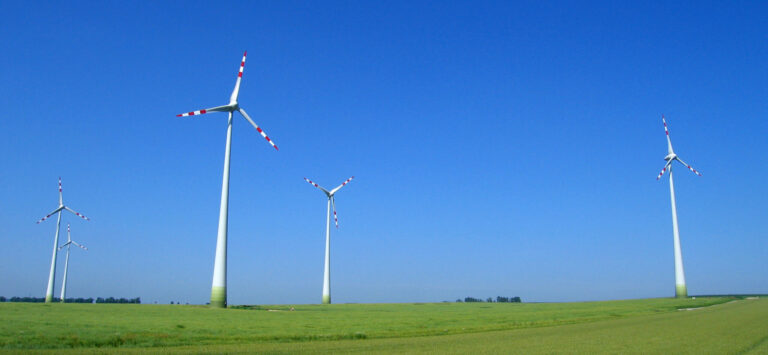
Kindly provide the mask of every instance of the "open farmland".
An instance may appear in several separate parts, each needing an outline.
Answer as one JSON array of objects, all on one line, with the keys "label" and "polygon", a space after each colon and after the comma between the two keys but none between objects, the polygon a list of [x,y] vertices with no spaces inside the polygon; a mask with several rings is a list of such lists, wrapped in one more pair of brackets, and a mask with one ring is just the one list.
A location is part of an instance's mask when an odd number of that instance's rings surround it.
[{"label": "open farmland", "polygon": [[58,352],[68,349],[72,351],[185,352],[337,352],[352,351],[375,352],[410,351],[469,352],[477,351],[502,352],[600,351],[613,352],[637,351],[716,352],[766,351],[768,332],[768,303],[765,299],[730,302],[731,298],[699,298],[695,299],[656,299],[597,302],[522,304],[476,303],[389,304],[298,305],[290,312],[290,306],[265,306],[225,310],[196,306],[95,304],[0,304],[0,343],[4,350]]}]

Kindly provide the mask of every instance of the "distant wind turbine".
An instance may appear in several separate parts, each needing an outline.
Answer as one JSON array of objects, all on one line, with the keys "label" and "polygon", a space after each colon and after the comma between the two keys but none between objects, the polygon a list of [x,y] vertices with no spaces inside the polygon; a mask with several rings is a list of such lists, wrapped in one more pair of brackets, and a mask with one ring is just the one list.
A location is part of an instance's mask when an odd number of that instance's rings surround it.
[{"label": "distant wind turbine", "polygon": [[228,215],[229,178],[230,164],[231,140],[232,133],[233,112],[238,111],[268,142],[273,147],[277,150],[278,148],[266,134],[248,115],[244,109],[240,107],[237,101],[242,78],[247,51],[243,55],[235,87],[230,97],[229,104],[222,106],[185,113],[176,115],[182,117],[198,115],[213,112],[228,112],[228,124],[226,142],[223,177],[217,241],[214,270],[210,303],[211,307],[226,308],[227,304],[226,278],[227,274],[227,237]]},{"label": "distant wind turbine", "polygon": [[59,206],[49,214],[37,221],[38,224],[47,219],[54,214],[58,214],[53,251],[48,283],[45,299],[46,304],[52,302],[53,298],[53,292],[55,280],[55,272],[57,256],[60,227],[61,217],[61,212],[64,210],[68,211],[85,220],[89,220],[89,218],[71,209],[63,204],[62,189],[61,178],[59,177],[58,187],[59,189]]},{"label": "distant wind turbine", "polygon": [[331,304],[330,287],[330,213],[333,208],[333,214],[336,227],[338,230],[338,220],[335,205],[335,199],[334,194],[354,178],[354,176],[345,181],[340,185],[330,191],[327,190],[305,177],[304,180],[322,191],[328,198],[326,234],[325,253],[324,278],[322,300],[323,304]]},{"label": "distant wind turbine", "polygon": [[672,166],[672,161],[677,161],[686,167],[697,176],[703,175],[683,161],[674,153],[669,135],[669,131],[663,114],[662,119],[664,126],[668,147],[668,155],[664,158],[667,162],[657,178],[658,181],[667,170],[669,171],[669,178],[673,227],[674,246],[675,266],[676,297],[681,298],[687,297],[687,289],[685,279],[678,225],[675,194],[674,190]]},{"label": "distant wind turbine", "polygon": [[89,250],[84,246],[79,244],[71,239],[70,225],[68,222],[67,227],[67,242],[58,248],[60,250],[65,247],[67,248],[66,251],[65,266],[61,292],[61,302],[65,302],[65,297],[67,280],[68,270],[68,263],[70,252],[70,246],[74,245],[84,250]]}]

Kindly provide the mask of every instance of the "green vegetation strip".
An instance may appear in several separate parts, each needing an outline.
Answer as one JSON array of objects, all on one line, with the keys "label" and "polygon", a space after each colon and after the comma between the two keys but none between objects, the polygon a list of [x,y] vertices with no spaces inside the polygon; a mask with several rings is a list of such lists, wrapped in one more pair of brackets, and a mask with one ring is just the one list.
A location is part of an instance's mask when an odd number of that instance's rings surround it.
[{"label": "green vegetation strip", "polygon": [[[257,345],[266,346],[265,351],[276,351],[285,346],[288,352],[315,349],[337,352],[333,344],[358,344],[379,344],[371,339],[401,342],[405,347],[415,346],[425,339],[454,339],[454,337],[422,337],[432,335],[457,335],[482,342],[488,331],[548,327],[568,324],[591,323],[609,319],[630,321],[638,317],[653,315],[671,316],[706,312],[717,307],[688,311],[677,311],[681,309],[704,307],[727,302],[730,298],[699,298],[695,299],[657,299],[599,302],[534,304],[470,303],[396,304],[298,305],[293,312],[290,306],[265,306],[236,309],[214,309],[198,306],[95,304],[0,304],[0,348],[9,350],[34,349],[60,349],[73,348],[79,352],[92,348],[111,351],[122,348],[173,347],[195,345],[185,351],[200,352],[249,352]],[[333,342],[345,339],[369,339],[365,341]],[[217,348],[227,344],[251,344],[237,345],[233,348]],[[751,302],[765,306],[767,302],[746,300],[741,303]],[[384,338],[408,338],[397,340]]]}]

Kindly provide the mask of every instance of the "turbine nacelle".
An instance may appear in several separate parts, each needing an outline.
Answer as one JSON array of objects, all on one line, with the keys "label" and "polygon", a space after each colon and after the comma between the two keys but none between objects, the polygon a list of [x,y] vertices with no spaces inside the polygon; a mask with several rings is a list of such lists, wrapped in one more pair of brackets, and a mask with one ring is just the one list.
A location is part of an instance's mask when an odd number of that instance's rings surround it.
[{"label": "turbine nacelle", "polygon": [[235,100],[234,104],[233,102],[230,102],[230,104],[223,106],[223,110],[225,110],[225,112],[232,112],[237,111],[240,109],[239,105]]},{"label": "turbine nacelle", "polygon": [[677,158],[677,155],[674,153],[669,153],[664,159],[665,161],[669,161],[673,160]]}]

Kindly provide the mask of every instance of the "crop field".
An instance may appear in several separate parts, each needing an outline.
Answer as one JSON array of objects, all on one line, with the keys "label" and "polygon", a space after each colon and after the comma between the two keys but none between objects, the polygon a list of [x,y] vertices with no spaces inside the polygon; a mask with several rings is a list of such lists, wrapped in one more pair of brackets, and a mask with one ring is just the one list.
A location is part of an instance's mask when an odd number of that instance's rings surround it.
[{"label": "crop field", "polygon": [[342,353],[346,352],[389,353],[425,352],[440,353],[597,353],[768,353],[768,300],[708,297],[693,299],[656,299],[569,303],[456,303],[297,305],[241,307],[222,310],[199,306],[165,305],[0,303],[0,351],[31,353],[237,353]]}]

